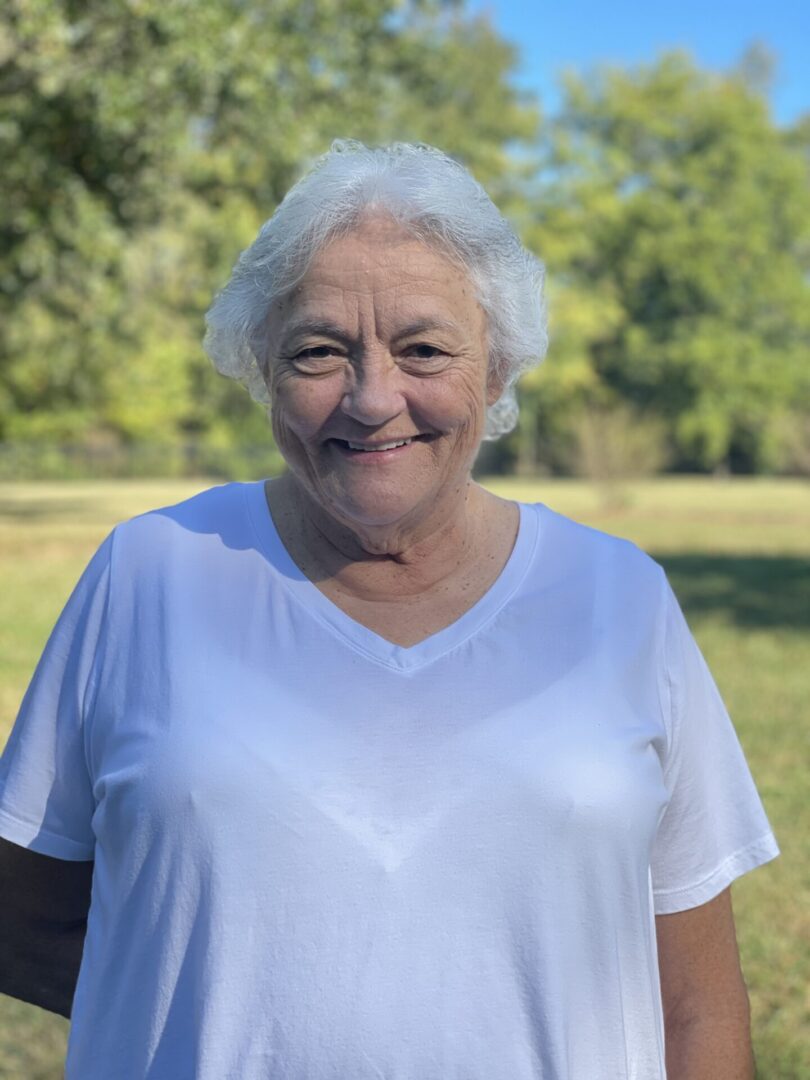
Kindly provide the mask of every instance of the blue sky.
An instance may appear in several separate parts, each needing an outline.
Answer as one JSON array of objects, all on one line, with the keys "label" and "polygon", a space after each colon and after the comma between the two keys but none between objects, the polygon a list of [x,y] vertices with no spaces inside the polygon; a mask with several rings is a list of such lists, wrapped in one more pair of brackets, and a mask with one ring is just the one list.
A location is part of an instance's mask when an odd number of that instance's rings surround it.
[{"label": "blue sky", "polygon": [[788,124],[810,108],[810,0],[677,0],[673,3],[636,0],[567,0],[468,0],[467,11],[488,13],[501,35],[519,45],[522,56],[519,83],[539,92],[545,110],[553,113],[557,99],[554,75],[565,66],[581,70],[602,60],[624,65],[650,61],[665,48],[680,47],[690,50],[701,66],[722,70],[732,66],[752,40],[761,40],[778,56],[777,76],[771,97],[774,118],[781,124]]}]

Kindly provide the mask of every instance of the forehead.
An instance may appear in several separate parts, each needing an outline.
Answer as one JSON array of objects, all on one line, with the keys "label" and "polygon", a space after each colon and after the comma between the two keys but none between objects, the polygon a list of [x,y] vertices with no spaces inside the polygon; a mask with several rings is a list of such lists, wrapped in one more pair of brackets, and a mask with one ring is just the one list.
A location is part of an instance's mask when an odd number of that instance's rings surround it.
[{"label": "forehead", "polygon": [[293,314],[297,317],[328,308],[353,316],[373,309],[378,318],[397,314],[450,315],[460,323],[480,329],[483,317],[472,282],[466,272],[449,258],[392,221],[371,219],[349,233],[333,240],[316,254],[300,282],[287,294],[271,306],[271,321],[285,323]]}]

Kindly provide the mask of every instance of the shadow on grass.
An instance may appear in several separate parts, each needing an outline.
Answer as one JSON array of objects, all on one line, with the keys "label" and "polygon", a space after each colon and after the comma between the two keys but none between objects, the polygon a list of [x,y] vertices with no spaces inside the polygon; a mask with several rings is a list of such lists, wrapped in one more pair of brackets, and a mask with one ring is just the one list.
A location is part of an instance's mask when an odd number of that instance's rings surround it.
[{"label": "shadow on grass", "polygon": [[800,630],[810,629],[810,559],[793,556],[659,554],[653,556],[664,568],[687,616],[724,615],[737,625],[749,628],[780,628]]},{"label": "shadow on grass", "polygon": [[44,497],[40,499],[8,499],[0,498],[0,519],[23,521],[70,517],[77,518],[94,505],[92,499],[79,497],[60,498]]}]

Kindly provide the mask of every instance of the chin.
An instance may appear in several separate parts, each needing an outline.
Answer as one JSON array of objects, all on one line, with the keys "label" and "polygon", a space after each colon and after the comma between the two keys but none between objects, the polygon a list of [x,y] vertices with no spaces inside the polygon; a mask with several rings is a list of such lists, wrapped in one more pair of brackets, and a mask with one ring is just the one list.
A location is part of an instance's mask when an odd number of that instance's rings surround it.
[{"label": "chin", "polygon": [[409,514],[415,507],[401,504],[391,505],[377,501],[373,507],[355,504],[336,506],[333,512],[346,522],[369,527],[382,527],[395,524]]},{"label": "chin", "polygon": [[363,497],[353,498],[349,495],[328,500],[324,505],[333,515],[347,522],[352,522],[366,526],[382,526],[394,524],[406,517],[417,508],[421,501],[417,499],[403,499],[401,494],[394,493],[389,497],[383,496],[371,497],[371,492],[365,492]]}]

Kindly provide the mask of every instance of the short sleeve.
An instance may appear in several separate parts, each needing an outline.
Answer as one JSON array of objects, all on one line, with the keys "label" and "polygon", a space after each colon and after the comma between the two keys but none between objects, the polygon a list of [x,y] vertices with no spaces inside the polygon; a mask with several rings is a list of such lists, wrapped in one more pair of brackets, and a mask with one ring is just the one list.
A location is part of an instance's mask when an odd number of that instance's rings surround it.
[{"label": "short sleeve", "polygon": [[663,763],[665,783],[671,797],[661,820],[652,851],[651,870],[655,914],[665,914],[696,907],[714,898],[738,877],[780,854],[737,735],[717,688],[669,584],[665,583],[665,625],[662,671],[662,695],[668,739]]},{"label": "short sleeve", "polygon": [[93,685],[102,649],[108,601],[112,539],[111,533],[94,555],[69,598],[49,638],[26,693],[0,763],[0,837],[45,855],[73,861],[93,860],[94,840],[91,824],[95,801],[86,752],[85,723],[91,703]]}]

